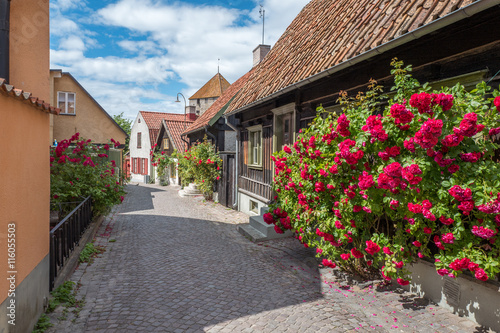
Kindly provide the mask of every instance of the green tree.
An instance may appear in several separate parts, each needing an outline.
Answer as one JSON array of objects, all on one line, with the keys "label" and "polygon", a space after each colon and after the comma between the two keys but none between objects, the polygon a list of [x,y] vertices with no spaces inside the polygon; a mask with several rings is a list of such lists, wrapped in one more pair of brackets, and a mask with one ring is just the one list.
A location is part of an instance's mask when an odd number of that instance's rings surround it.
[{"label": "green tree", "polygon": [[125,118],[123,112],[119,113],[121,114],[115,115],[114,114],[113,118],[118,125],[127,133],[127,137],[125,143],[124,153],[128,152],[129,148],[129,143],[131,131],[132,124],[132,120]]}]

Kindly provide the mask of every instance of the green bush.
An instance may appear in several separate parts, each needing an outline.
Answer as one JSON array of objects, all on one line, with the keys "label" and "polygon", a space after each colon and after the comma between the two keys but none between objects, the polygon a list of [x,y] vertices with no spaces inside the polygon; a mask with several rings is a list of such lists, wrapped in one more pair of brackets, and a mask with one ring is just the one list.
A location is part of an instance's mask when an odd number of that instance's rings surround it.
[{"label": "green bush", "polygon": [[184,152],[174,152],[174,157],[178,159],[178,171],[182,186],[186,186],[190,183],[196,183],[201,192],[207,197],[211,197],[215,181],[220,178],[222,161],[214,146],[205,137],[203,142],[197,143]]}]

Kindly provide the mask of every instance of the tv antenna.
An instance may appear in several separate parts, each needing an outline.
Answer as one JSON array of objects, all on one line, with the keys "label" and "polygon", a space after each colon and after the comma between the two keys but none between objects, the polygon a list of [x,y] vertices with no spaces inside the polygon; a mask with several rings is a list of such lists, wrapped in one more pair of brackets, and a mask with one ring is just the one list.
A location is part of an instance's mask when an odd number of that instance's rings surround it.
[{"label": "tv antenna", "polygon": [[265,23],[265,10],[261,4],[260,7],[260,11],[259,9],[260,18],[262,18],[263,27],[262,28],[262,45],[264,45],[264,39]]}]

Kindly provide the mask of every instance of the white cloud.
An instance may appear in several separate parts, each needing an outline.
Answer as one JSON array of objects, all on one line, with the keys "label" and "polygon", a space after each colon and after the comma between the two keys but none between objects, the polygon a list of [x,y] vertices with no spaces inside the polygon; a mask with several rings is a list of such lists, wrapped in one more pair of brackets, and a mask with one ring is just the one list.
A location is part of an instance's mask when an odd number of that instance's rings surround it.
[{"label": "white cloud", "polygon": [[[83,79],[79,81],[84,87],[99,103],[109,114],[113,115],[123,112],[125,117],[134,121],[138,111],[155,111],[175,113],[183,113],[183,107],[179,103],[175,103],[175,96],[170,96],[151,89],[141,87],[133,85],[119,85],[91,79]],[[140,100],[146,98],[156,101],[146,105]]]},{"label": "white cloud", "polygon": [[130,40],[121,40],[116,43],[125,50],[133,53],[137,53],[140,55],[145,55],[149,54],[156,55],[160,55],[162,52],[158,44],[153,41],[149,40],[134,41]]},{"label": "white cloud", "polygon": [[59,45],[59,49],[65,50],[78,51],[84,51],[86,47],[85,48],[85,44],[82,39],[82,38],[79,37],[74,35],[72,35],[60,40]]},{"label": "white cloud", "polygon": [[85,3],[85,1],[79,0],[54,0],[56,1],[51,1],[50,6],[51,8],[56,9],[61,11],[65,11],[70,9],[74,9],[80,7],[82,7]]},{"label": "white cloud", "polygon": [[[159,110],[166,107],[182,110],[178,103],[173,105],[169,102],[141,103],[141,96],[146,99],[149,92],[145,85],[164,88],[178,80],[188,87],[182,91],[187,98],[193,94],[217,72],[217,59],[221,58],[219,71],[232,83],[250,69],[252,64],[252,50],[261,42],[262,26],[257,1],[253,1],[255,6],[252,11],[240,11],[219,6],[195,6],[181,1],[173,2],[158,0],[116,0],[94,13],[87,14],[88,7],[80,20],[66,18],[61,12],[65,8],[75,8],[77,0],[57,0],[52,7],[51,16],[57,16],[57,20],[52,20],[51,35],[58,38],[58,48],[51,50],[51,65],[56,68],[63,68],[96,87],[100,81],[100,89],[93,89],[109,101],[110,114],[118,114],[126,108],[148,109]],[[265,9],[266,44],[274,44],[292,20],[309,0],[265,0],[263,4]],[[105,55],[99,57],[88,57],[86,53],[98,45],[105,49],[115,45],[125,52],[121,54]],[[115,34],[114,40],[107,45],[96,33],[103,28],[102,34]],[[117,99],[111,96],[119,95],[120,85],[126,85],[127,98]],[[129,35],[123,34],[116,37],[116,30],[126,28]],[[156,95],[164,98],[169,95],[175,95],[178,91]],[[134,97],[133,92],[140,97]]]}]

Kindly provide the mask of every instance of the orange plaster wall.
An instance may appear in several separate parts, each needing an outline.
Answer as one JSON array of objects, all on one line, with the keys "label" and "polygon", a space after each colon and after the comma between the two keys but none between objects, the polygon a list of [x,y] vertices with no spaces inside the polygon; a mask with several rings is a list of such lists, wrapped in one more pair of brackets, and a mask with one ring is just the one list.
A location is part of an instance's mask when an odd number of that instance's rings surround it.
[{"label": "orange plaster wall", "polygon": [[10,26],[10,68],[9,72],[10,78],[9,83],[13,85],[17,88],[31,93],[35,96],[47,102],[50,100],[49,69],[50,65],[49,58],[50,47],[49,24],[49,0],[27,0],[17,1],[11,1]]},{"label": "orange plaster wall", "polygon": [[0,190],[0,303],[6,299],[8,287],[6,278],[7,266],[7,225],[13,221],[16,225],[16,285],[22,282],[25,277],[32,271],[49,252],[49,226],[50,182],[49,155],[49,114],[15,98],[0,93],[0,167],[2,178]]},{"label": "orange plaster wall", "polygon": [[57,106],[57,91],[76,92],[75,103],[75,115],[64,115],[54,116],[53,131],[53,137],[59,142],[64,139],[68,139],[78,131],[81,138],[90,139],[96,143],[108,143],[111,138],[123,144],[125,141],[126,135],[101,109],[94,101],[74,80],[70,75],[62,74],[62,78],[53,77],[53,87],[51,105]]}]

